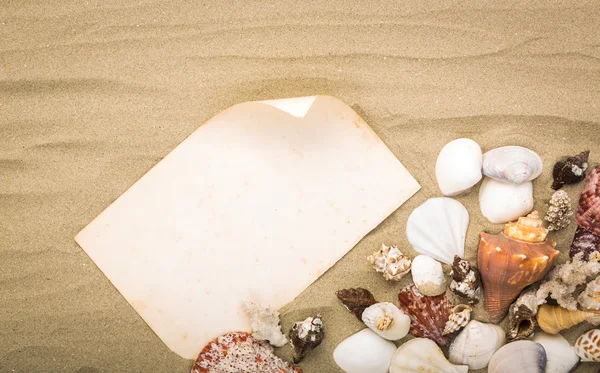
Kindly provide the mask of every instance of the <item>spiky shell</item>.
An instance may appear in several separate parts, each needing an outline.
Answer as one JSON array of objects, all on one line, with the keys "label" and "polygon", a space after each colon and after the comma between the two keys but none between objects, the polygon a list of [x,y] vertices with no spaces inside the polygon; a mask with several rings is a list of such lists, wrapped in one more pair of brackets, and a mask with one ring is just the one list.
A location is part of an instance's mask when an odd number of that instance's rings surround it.
[{"label": "spiky shell", "polygon": [[542,173],[543,167],[543,163],[541,157],[535,152],[529,149],[518,146],[506,146],[493,149],[483,154],[483,161],[482,170],[484,175],[503,182],[507,182],[515,184],[521,184],[527,181],[530,181],[536,178]]},{"label": "spiky shell", "polygon": [[458,331],[462,328],[467,325],[471,318],[472,309],[470,306],[461,304],[454,307],[444,328],[443,335],[451,334]]},{"label": "spiky shell", "polygon": [[587,284],[585,290],[580,294],[578,298],[578,302],[581,307],[581,309],[591,311],[600,311],[600,276],[595,279]]},{"label": "spiky shell", "polygon": [[362,315],[363,322],[374,332],[383,338],[390,340],[397,340],[401,339],[407,335],[410,329],[411,319],[392,303],[383,302],[372,305],[365,309]]},{"label": "spiky shell", "polygon": [[318,315],[314,317],[309,317],[304,320],[294,324],[289,332],[290,342],[294,350],[294,354],[293,363],[296,364],[300,362],[309,351],[317,347],[322,341],[324,337],[324,329],[322,317]]},{"label": "spiky shell", "polygon": [[600,236],[600,166],[597,166],[589,173],[582,193],[580,199],[575,219],[579,227],[584,228],[596,236]]},{"label": "spiky shell", "polygon": [[382,243],[381,248],[368,257],[367,259],[376,271],[383,274],[383,277],[387,280],[391,280],[398,281],[411,270],[411,259],[400,251],[397,247],[393,246],[389,247]]},{"label": "spiky shell", "polygon": [[478,302],[481,296],[481,278],[478,270],[470,265],[468,261],[463,259],[456,255],[452,267],[450,274],[452,280],[450,284],[450,290],[459,296],[467,300],[468,304],[474,304]]},{"label": "spiky shell", "polygon": [[575,350],[576,354],[580,357],[582,362],[600,362],[600,329],[593,329],[583,334],[576,340],[575,345]]}]

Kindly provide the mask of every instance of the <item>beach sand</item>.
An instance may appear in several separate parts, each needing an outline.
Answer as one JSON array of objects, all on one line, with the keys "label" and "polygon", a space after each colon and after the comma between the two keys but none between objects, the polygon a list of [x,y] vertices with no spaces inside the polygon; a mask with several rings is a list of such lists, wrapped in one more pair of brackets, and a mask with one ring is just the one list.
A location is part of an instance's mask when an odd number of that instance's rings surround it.
[{"label": "beach sand", "polygon": [[[403,230],[409,213],[426,199],[440,195],[434,176],[435,158],[443,145],[454,138],[469,137],[478,142],[484,151],[503,145],[522,145],[537,151],[544,160],[545,172],[534,182],[535,208],[543,212],[551,193],[551,167],[560,157],[591,149],[591,164],[600,162],[600,4],[592,1],[515,2],[415,1],[374,1],[369,3],[298,1],[212,2],[93,1],[49,1],[42,4],[30,1],[0,3],[0,294],[0,372],[188,372],[192,363],[169,351],[73,240],[73,236],[204,121],[233,104],[246,101],[323,94],[338,97],[358,111],[420,183],[423,189],[369,234],[352,251],[282,311],[282,325],[287,331],[293,322],[321,312],[326,326],[326,340],[301,363],[306,373],[340,373],[331,356],[335,345],[364,326],[335,299],[336,289],[361,286],[370,289],[380,301],[396,302],[397,292],[410,281],[410,275],[398,283],[386,283],[364,260],[383,242],[396,245],[414,257]],[[499,232],[503,226],[488,223],[479,212],[477,186],[471,193],[457,198],[469,209],[471,219],[466,244],[466,258],[474,262],[480,231]],[[575,228],[574,224],[552,236],[565,261]],[[591,326],[584,323],[563,334],[572,342]],[[583,184],[566,187],[575,205]],[[581,364],[576,372],[597,372],[597,364]],[[485,320],[485,313],[477,307],[475,319]],[[284,347],[277,352],[289,358],[291,349]]]}]

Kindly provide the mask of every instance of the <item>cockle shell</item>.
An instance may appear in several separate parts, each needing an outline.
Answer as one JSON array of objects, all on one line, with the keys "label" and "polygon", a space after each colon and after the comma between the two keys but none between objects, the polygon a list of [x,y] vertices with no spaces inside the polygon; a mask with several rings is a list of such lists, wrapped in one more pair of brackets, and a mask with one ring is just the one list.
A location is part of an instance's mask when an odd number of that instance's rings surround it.
[{"label": "cockle shell", "polygon": [[423,337],[431,339],[441,346],[447,345],[452,338],[448,335],[444,335],[443,332],[452,310],[452,303],[443,295],[428,297],[424,296],[420,293],[415,285],[408,285],[398,294],[399,307],[403,312],[409,316],[411,320],[410,333],[416,337]]},{"label": "cockle shell", "polygon": [[454,307],[444,328],[443,335],[451,334],[456,332],[465,326],[470,321],[472,309],[470,306],[461,304]]},{"label": "cockle shell", "polygon": [[586,285],[585,290],[581,293],[577,299],[577,301],[581,307],[582,310],[587,311],[600,311],[600,275],[592,281]]},{"label": "cockle shell", "polygon": [[407,222],[406,229],[407,238],[416,251],[421,254],[426,254],[437,260],[447,264],[452,264],[455,254],[462,258],[464,255],[464,246],[466,234],[469,222],[469,215],[465,207],[459,202],[453,199],[441,197],[443,198],[430,198],[414,210],[410,215]]},{"label": "cockle shell", "polygon": [[290,343],[294,350],[294,357],[292,361],[295,364],[299,363],[309,351],[317,347],[322,341],[324,337],[324,330],[322,317],[318,315],[314,317],[309,317],[302,321],[294,323],[289,333]]},{"label": "cockle shell", "polygon": [[547,355],[545,350],[541,344],[528,340],[522,340],[510,343],[501,347],[492,357],[488,366],[488,373],[544,373],[546,367]]},{"label": "cockle shell", "polygon": [[440,152],[436,161],[436,178],[440,189],[445,196],[455,196],[467,192],[482,179],[482,172],[481,172],[483,157],[480,146],[473,140],[464,138],[460,138],[452,141],[445,145]]},{"label": "cockle shell", "polygon": [[383,277],[387,280],[393,280],[398,281],[411,270],[411,259],[400,251],[397,247],[393,246],[389,247],[382,243],[381,248],[366,259],[373,265],[373,267],[376,271],[383,274]]},{"label": "cockle shell", "polygon": [[543,226],[538,214],[534,212],[525,218],[519,218],[518,222],[506,224],[503,232],[497,235],[493,235],[482,232],[478,252],[478,267],[483,281],[485,296],[484,305],[492,323],[499,323],[506,313],[510,305],[525,287],[542,279],[551,268],[560,253],[554,249],[557,243],[546,239],[547,230]]},{"label": "cockle shell", "polygon": [[454,365],[447,360],[439,347],[431,340],[424,338],[416,338],[402,344],[395,353],[392,359],[390,366],[389,373],[424,373],[428,372],[443,373],[468,373],[468,367],[464,365]]},{"label": "cockle shell", "polygon": [[504,330],[500,326],[472,320],[467,325],[456,337],[450,346],[449,351],[449,360],[455,364],[464,364],[469,366],[469,368],[475,370],[485,368],[493,355],[498,349],[506,343]]},{"label": "cockle shell", "polygon": [[492,223],[499,224],[509,222],[527,214],[532,210],[534,205],[533,192],[533,186],[531,182],[527,182],[520,184],[515,184],[503,182],[491,178],[485,177],[479,189],[479,197],[480,209],[483,215]]},{"label": "cockle shell", "polygon": [[387,373],[392,359],[396,351],[395,344],[382,338],[367,328],[354,334],[343,341],[336,347],[333,353],[334,362],[346,373]]},{"label": "cockle shell", "polygon": [[446,289],[446,282],[441,264],[431,257],[427,255],[418,255],[413,259],[412,274],[413,281],[421,293],[426,296],[436,296],[445,293]]},{"label": "cockle shell", "polygon": [[484,175],[500,181],[521,184],[527,181],[530,181],[538,177],[542,173],[543,167],[543,163],[541,157],[535,152],[529,149],[518,146],[506,146],[493,149],[483,154],[483,160],[482,171]]},{"label": "cockle shell", "polygon": [[585,333],[580,336],[576,341],[574,346],[576,354],[580,357],[582,362],[600,362],[600,329],[592,329]]},{"label": "cockle shell", "polygon": [[580,358],[575,352],[574,347],[562,336],[560,334],[552,335],[542,332],[536,332],[532,340],[537,343],[541,344],[545,349],[547,356],[547,361],[545,373],[568,373],[572,371],[575,366],[579,363]]},{"label": "cockle shell", "polygon": [[410,329],[411,319],[392,303],[386,302],[377,303],[365,309],[362,315],[363,322],[374,332],[380,336],[388,340],[397,340],[401,339],[407,335]]},{"label": "cockle shell", "polygon": [[370,306],[377,303],[372,293],[364,288],[351,288],[349,289],[343,289],[336,292],[336,296],[342,303],[346,309],[354,314],[358,319],[362,321],[362,315],[365,309]]},{"label": "cockle shell", "polygon": [[574,184],[579,182],[585,178],[585,173],[588,167],[588,163],[589,151],[585,151],[575,156],[569,157],[556,163],[553,169],[553,177],[554,181],[551,187],[555,190],[559,190],[564,184]]},{"label": "cockle shell", "polygon": [[579,227],[581,227],[589,231],[596,236],[600,236],[600,166],[597,166],[589,173],[582,193],[579,202],[578,208],[576,214],[575,219]]},{"label": "cockle shell", "polygon": [[596,312],[579,310],[568,310],[559,306],[552,306],[545,304],[539,307],[536,319],[538,324],[543,331],[550,334],[556,334],[563,330],[568,329],[584,321],[587,321],[594,325],[600,325],[600,313]]},{"label": "cockle shell", "polygon": [[509,342],[528,338],[534,333],[536,325],[537,325],[535,316],[536,316],[538,309],[538,300],[536,296],[536,291],[534,289],[523,292],[511,306],[510,305],[509,312],[508,327],[506,335]]},{"label": "cockle shell", "polygon": [[450,290],[459,296],[467,300],[468,304],[474,304],[478,302],[481,296],[481,280],[479,272],[476,268],[471,267],[470,263],[466,260],[459,257],[460,256],[455,255],[450,274],[452,280],[450,284]]}]

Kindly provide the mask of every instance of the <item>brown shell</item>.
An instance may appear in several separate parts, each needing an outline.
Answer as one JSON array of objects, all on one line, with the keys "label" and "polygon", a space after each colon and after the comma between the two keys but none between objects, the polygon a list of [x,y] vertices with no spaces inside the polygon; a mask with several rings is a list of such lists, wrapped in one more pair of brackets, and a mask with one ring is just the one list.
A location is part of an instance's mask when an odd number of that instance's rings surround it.
[{"label": "brown shell", "polygon": [[192,373],[214,373],[233,372],[256,373],[302,373],[302,369],[289,364],[273,354],[273,347],[266,342],[254,339],[249,333],[243,332],[231,332],[223,335],[208,343],[200,353],[192,368]]},{"label": "brown shell", "polygon": [[295,364],[299,363],[309,351],[320,345],[324,337],[324,330],[322,318],[319,314],[314,317],[309,317],[302,321],[295,323],[290,330],[289,334],[290,342],[294,350],[294,356],[292,362]]},{"label": "brown shell", "polygon": [[556,243],[550,240],[539,243],[527,242],[508,237],[503,233],[493,235],[483,232],[480,236],[480,242],[478,252],[478,266],[484,286],[484,305],[492,323],[498,323],[502,320],[511,304],[525,287],[542,279],[551,268],[560,253],[554,249]]},{"label": "brown shell", "polygon": [[455,255],[450,274],[452,281],[450,284],[450,290],[462,298],[466,299],[469,304],[474,304],[479,302],[481,291],[481,278],[478,270],[470,265],[468,261],[459,257],[458,255]]},{"label": "brown shell", "polygon": [[565,184],[574,184],[579,182],[585,178],[585,174],[588,164],[589,151],[585,151],[575,156],[569,157],[556,163],[553,169],[553,182],[552,187],[555,191],[559,189]]},{"label": "brown shell", "polygon": [[411,321],[410,332],[414,337],[422,337],[431,339],[440,346],[445,346],[452,340],[452,335],[444,335],[444,331],[445,327],[453,308],[452,303],[443,295],[429,297],[422,295],[414,284],[405,287],[398,295],[399,307],[404,313],[408,315]]},{"label": "brown shell", "polygon": [[349,311],[355,314],[355,315],[362,323],[362,314],[366,308],[376,303],[378,303],[371,292],[364,288],[352,288],[348,289],[343,289],[336,292],[336,296]]},{"label": "brown shell", "polygon": [[600,236],[600,166],[597,166],[589,173],[582,193],[580,199],[575,219],[579,227],[581,227],[589,231],[596,236]]},{"label": "brown shell", "polygon": [[535,313],[525,304],[519,304],[514,303],[510,307],[508,325],[506,336],[507,342],[510,342],[518,340],[527,339],[534,333],[536,325]]},{"label": "brown shell", "polygon": [[571,259],[576,255],[581,252],[583,252],[583,260],[589,261],[591,254],[596,253],[597,259],[600,259],[600,236],[596,236],[591,232],[583,228],[578,227],[575,233],[573,242],[571,246],[569,255]]}]

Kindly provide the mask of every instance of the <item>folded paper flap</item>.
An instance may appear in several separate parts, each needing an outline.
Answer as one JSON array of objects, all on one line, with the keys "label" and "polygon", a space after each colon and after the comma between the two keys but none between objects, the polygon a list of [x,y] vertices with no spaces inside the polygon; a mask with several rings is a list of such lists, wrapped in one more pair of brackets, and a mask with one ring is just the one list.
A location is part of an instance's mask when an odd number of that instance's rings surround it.
[{"label": "folded paper flap", "polygon": [[315,100],[316,100],[317,96],[311,96],[307,97],[293,98],[273,100],[261,101],[261,103],[273,106],[291,115],[296,117],[301,118],[305,117]]},{"label": "folded paper flap", "polygon": [[419,189],[419,185],[373,132],[351,108],[331,96],[314,98],[305,117],[298,118],[258,103],[247,103],[235,106],[218,115],[197,130],[103,212],[77,236],[76,240],[163,341],[174,351],[187,358],[193,358],[206,342],[222,333],[233,330],[249,330],[248,322],[240,311],[240,304],[252,294],[259,293],[264,302],[278,308],[291,301],[336,262],[372,229]]}]

